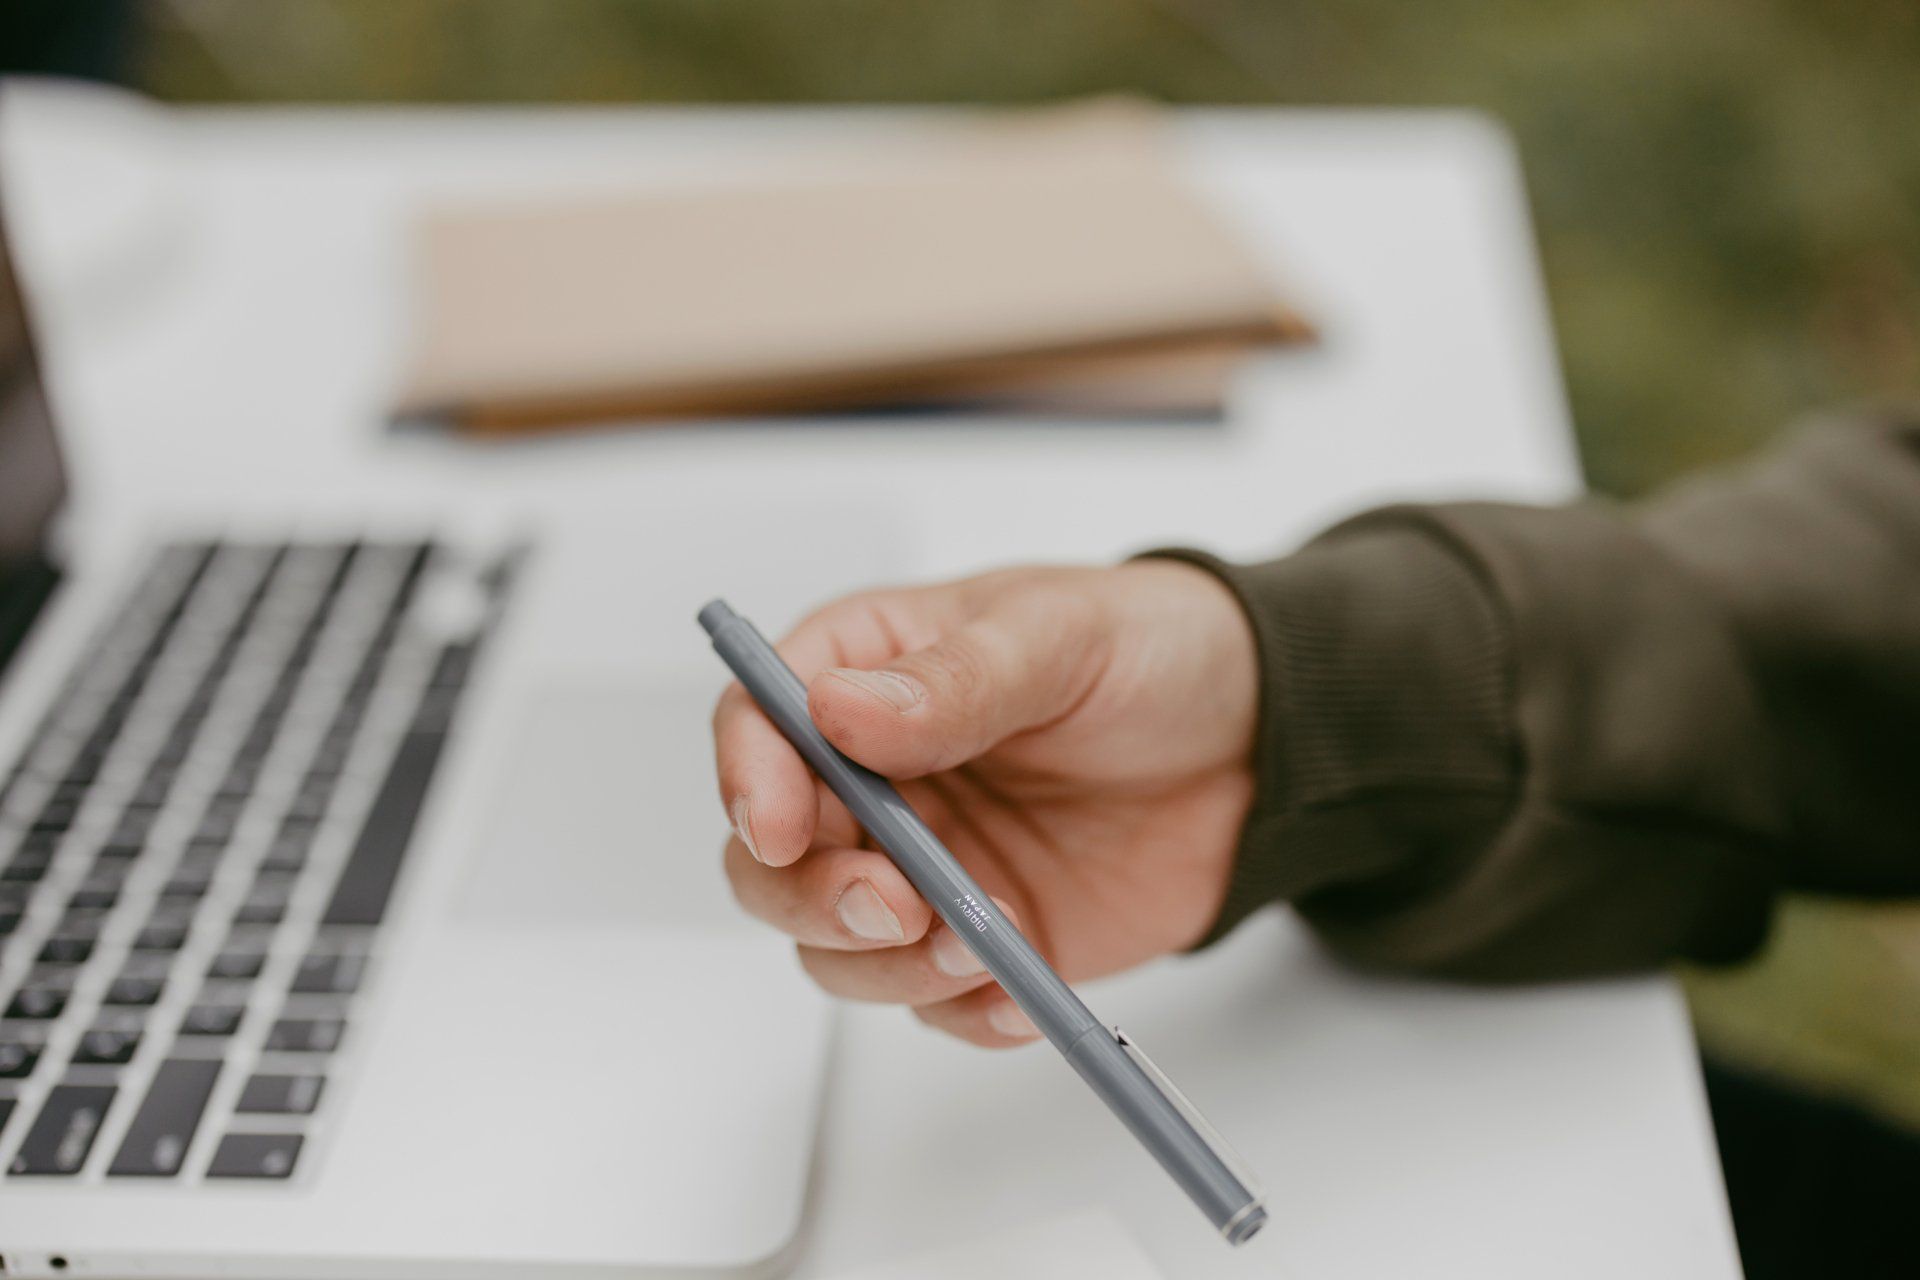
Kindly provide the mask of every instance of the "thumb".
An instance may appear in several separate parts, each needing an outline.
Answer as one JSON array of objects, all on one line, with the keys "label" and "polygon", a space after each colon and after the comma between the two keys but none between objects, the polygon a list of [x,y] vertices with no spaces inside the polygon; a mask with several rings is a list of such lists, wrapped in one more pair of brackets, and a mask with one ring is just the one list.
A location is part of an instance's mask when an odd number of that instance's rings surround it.
[{"label": "thumb", "polygon": [[815,677],[809,687],[809,713],[831,743],[862,764],[892,778],[911,778],[959,766],[1016,734],[1065,715],[1086,692],[1097,673],[1101,634],[1092,606],[1057,592],[1002,601],[932,646],[898,657],[881,669],[829,668]]}]

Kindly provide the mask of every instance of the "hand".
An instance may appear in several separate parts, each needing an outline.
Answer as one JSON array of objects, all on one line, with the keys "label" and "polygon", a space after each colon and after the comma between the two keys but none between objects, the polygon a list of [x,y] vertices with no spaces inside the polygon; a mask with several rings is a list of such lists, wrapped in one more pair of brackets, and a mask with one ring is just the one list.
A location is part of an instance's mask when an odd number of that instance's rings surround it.
[{"label": "hand", "polygon": [[[1250,802],[1258,672],[1250,628],[1227,588],[1199,568],[1151,559],[1106,569],[1016,569],[933,587],[856,594],[814,613],[777,647],[808,686],[811,716],[827,738],[850,757],[890,778],[943,841],[1068,982],[1121,970],[1198,941],[1223,901],[1236,840]],[[825,990],[847,998],[906,1003],[927,1023],[983,1046],[1006,1046],[1034,1038],[1037,1032],[736,683],[721,698],[714,719],[720,793],[736,832],[724,855],[732,888],[745,909],[797,938],[804,967]]]}]

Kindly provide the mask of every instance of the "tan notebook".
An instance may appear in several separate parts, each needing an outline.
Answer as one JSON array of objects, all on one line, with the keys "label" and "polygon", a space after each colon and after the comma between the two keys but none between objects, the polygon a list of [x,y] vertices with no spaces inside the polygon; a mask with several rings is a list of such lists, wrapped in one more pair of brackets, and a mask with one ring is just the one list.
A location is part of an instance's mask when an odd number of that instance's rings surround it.
[{"label": "tan notebook", "polygon": [[398,408],[405,414],[443,414],[478,429],[507,429],[579,419],[765,412],[919,400],[1090,400],[1153,407],[1217,397],[1234,360],[1250,346],[1307,335],[1252,255],[1180,182],[1160,121],[1140,108],[1097,108],[966,127],[930,127],[925,142],[810,178],[511,212],[449,211],[426,218],[416,239],[420,327]]}]

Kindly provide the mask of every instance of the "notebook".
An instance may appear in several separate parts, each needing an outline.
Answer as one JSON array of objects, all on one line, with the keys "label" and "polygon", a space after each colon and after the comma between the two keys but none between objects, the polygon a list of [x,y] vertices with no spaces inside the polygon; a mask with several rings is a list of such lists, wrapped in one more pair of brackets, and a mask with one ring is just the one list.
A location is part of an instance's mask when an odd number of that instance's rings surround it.
[{"label": "notebook", "polygon": [[413,243],[419,324],[397,408],[403,416],[441,416],[477,430],[509,430],[588,419],[748,414],[909,402],[1042,403],[1152,409],[1219,400],[1228,375],[1250,348],[1307,337],[1310,329],[1282,299],[1267,268],[1182,181],[1168,125],[1145,107],[1104,105],[966,125],[931,125],[915,140],[796,176],[528,208],[439,210],[421,220]]}]

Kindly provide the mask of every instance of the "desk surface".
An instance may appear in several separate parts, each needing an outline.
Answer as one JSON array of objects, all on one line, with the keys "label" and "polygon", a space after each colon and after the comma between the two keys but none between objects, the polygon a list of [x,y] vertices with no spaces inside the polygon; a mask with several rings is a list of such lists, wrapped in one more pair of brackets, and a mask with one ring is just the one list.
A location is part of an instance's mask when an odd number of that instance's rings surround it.
[{"label": "desk surface", "polygon": [[[657,547],[713,497],[790,505],[788,478],[834,476],[836,509],[871,510],[894,574],[943,575],[1010,559],[1110,557],[1146,545],[1186,541],[1245,555],[1282,547],[1341,514],[1390,498],[1466,495],[1555,500],[1578,490],[1578,476],[1516,165],[1504,136],[1478,119],[1453,114],[1206,111],[1181,121],[1196,181],[1273,262],[1326,332],[1322,348],[1275,357],[1244,379],[1226,425],[846,424],[672,428],[482,449],[378,428],[405,334],[405,224],[423,203],[471,197],[523,199],[684,179],[900,129],[901,113],[616,110],[193,112],[161,117],[114,98],[35,87],[9,106],[17,233],[47,313],[44,337],[76,440],[83,520],[106,527],[130,511],[235,495],[266,511],[335,490],[363,507],[485,512],[507,504],[542,521],[601,520]],[[813,1277],[929,1245],[958,1221],[989,1234],[1093,1203],[1114,1208],[1170,1276],[1738,1276],[1685,1009],[1662,978],[1497,993],[1359,977],[1329,963],[1288,916],[1270,912],[1212,952],[1088,986],[1091,1006],[1136,1034],[1229,1135],[1267,1182],[1275,1225],[1246,1250],[1230,1254],[1044,1047],[991,1056],[935,1037],[895,1010],[848,1009],[827,1111],[814,1221],[798,1274]],[[619,659],[689,670],[681,598],[665,590],[659,617],[638,616]],[[724,567],[657,556],[658,572],[725,588]],[[858,586],[814,565],[805,593]]]}]

